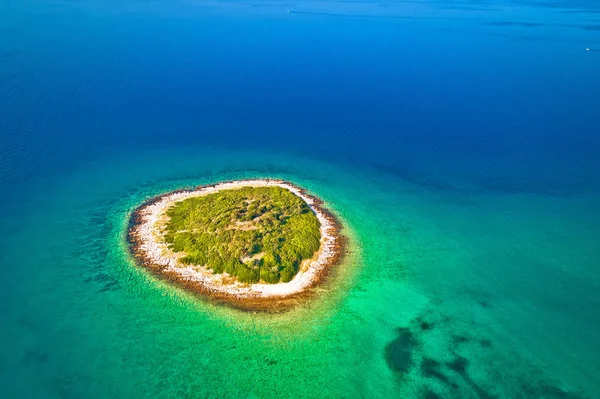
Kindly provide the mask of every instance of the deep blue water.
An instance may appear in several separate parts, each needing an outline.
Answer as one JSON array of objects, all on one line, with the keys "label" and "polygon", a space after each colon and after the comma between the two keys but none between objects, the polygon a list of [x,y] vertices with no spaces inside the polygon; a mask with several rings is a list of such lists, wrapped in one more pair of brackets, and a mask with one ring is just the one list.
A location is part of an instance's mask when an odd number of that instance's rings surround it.
[{"label": "deep blue water", "polygon": [[[597,365],[588,354],[600,348],[597,308],[600,283],[600,252],[591,243],[600,241],[600,229],[594,224],[600,214],[600,27],[600,3],[592,0],[404,1],[115,1],[5,0],[0,3],[0,210],[0,247],[8,250],[0,259],[7,287],[0,308],[11,314],[23,314],[32,285],[20,287],[24,270],[42,271],[46,265],[34,260],[38,254],[23,237],[44,242],[46,229],[36,230],[30,211],[58,199],[45,197],[38,189],[58,186],[61,181],[77,181],[78,171],[93,170],[95,194],[104,200],[96,220],[100,226],[115,204],[133,194],[121,186],[129,179],[152,192],[192,177],[212,178],[257,173],[289,174],[308,181],[319,181],[317,165],[309,172],[293,164],[327,164],[367,182],[382,176],[438,196],[456,196],[464,204],[497,197],[514,203],[456,213],[455,228],[476,236],[470,217],[498,236],[535,226],[541,233],[515,234],[515,240],[495,247],[486,240],[480,257],[472,261],[480,267],[481,278],[507,296],[520,292],[529,294],[522,307],[508,305],[493,321],[511,327],[518,337],[518,323],[529,321],[519,345],[536,341],[535,329],[560,328],[560,352],[552,362],[539,347],[526,356],[536,359],[566,386],[590,396],[600,395],[600,382],[591,370]],[[537,285],[542,265],[521,246],[520,238],[531,239],[531,253],[541,253],[564,268],[546,273],[552,284],[565,280],[564,287]],[[169,173],[145,172],[143,166],[161,165],[179,155],[216,158],[185,172],[184,160]],[[2,389],[8,387],[8,375],[26,376],[5,357],[0,365]],[[444,274],[425,267],[409,271],[428,285],[426,272]],[[507,260],[506,275],[495,275],[504,265],[485,275],[488,265]],[[36,321],[53,332],[53,318],[47,315]],[[545,205],[517,203],[521,198],[549,200]],[[420,214],[435,220],[439,211],[422,207]],[[118,181],[103,191],[102,168],[106,167],[106,181]],[[9,397],[27,397],[26,390],[7,391]],[[7,321],[3,339],[18,330]],[[60,226],[57,214],[47,213],[48,221]],[[88,234],[104,240],[101,228]],[[243,152],[245,161],[229,161]],[[387,190],[403,192],[395,182]],[[60,266],[61,253],[50,255]],[[126,158],[137,160],[117,168]],[[322,181],[337,182],[335,174]],[[540,397],[525,391],[522,397]],[[563,327],[572,316],[572,327]]]},{"label": "deep blue water", "polygon": [[[228,147],[281,149],[385,170],[420,183],[451,187],[465,185],[494,190],[561,194],[595,191],[599,185],[598,94],[600,90],[599,54],[583,50],[600,46],[597,3],[591,2],[566,3],[508,2],[443,3],[425,2],[306,3],[232,2],[207,5],[184,2],[127,2],[120,4],[97,2],[3,3],[1,42],[2,103],[1,140],[11,153],[3,162],[3,179],[20,179],[57,168],[71,168],[71,163],[113,149],[199,144]],[[286,13],[287,8],[321,13]],[[36,161],[18,158],[27,151]]]}]

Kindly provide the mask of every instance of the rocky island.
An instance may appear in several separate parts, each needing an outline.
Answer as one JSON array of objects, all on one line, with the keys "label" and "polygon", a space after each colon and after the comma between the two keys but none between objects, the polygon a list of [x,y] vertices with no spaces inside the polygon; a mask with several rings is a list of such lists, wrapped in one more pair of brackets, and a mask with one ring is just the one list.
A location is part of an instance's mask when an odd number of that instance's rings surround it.
[{"label": "rocky island", "polygon": [[258,179],[233,181],[171,192],[148,200],[133,212],[129,224],[128,239],[131,251],[139,265],[187,290],[218,302],[225,303],[244,310],[277,311],[288,309],[311,295],[312,288],[321,283],[341,257],[343,241],[339,224],[331,213],[324,209],[321,201],[301,188],[281,180]]}]

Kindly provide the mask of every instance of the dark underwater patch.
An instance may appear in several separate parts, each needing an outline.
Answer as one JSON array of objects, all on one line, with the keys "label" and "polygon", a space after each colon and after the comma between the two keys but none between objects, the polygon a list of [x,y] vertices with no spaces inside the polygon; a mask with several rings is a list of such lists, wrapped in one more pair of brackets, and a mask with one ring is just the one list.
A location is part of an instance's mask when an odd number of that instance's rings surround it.
[{"label": "dark underwater patch", "polygon": [[428,388],[426,388],[423,394],[423,399],[441,399],[442,397],[435,392]]},{"label": "dark underwater patch", "polygon": [[448,363],[447,362],[448,369],[449,368],[457,373],[463,377],[467,375],[466,371],[468,364],[469,363],[467,359],[461,356],[459,356],[452,361]]},{"label": "dark underwater patch", "polygon": [[433,328],[433,324],[426,321],[420,320],[419,322],[419,326],[422,331],[428,331],[432,329]]},{"label": "dark underwater patch", "polygon": [[469,337],[464,335],[454,335],[451,340],[452,344],[453,347],[467,342],[471,341],[473,340]]},{"label": "dark underwater patch", "polygon": [[491,399],[496,397],[484,390],[483,388],[473,381],[467,371],[467,368],[470,362],[465,358],[461,356],[457,356],[456,358],[446,364],[447,367],[461,377],[468,385],[472,390],[476,392],[479,397],[483,399]]},{"label": "dark underwater patch", "polygon": [[397,338],[395,339],[386,346],[385,355],[388,366],[394,371],[402,374],[408,372],[412,365],[413,361],[413,354],[416,344],[415,338],[408,328],[399,328]]},{"label": "dark underwater patch", "polygon": [[425,356],[421,364],[421,373],[426,377],[432,378],[437,380],[445,385],[454,389],[458,389],[458,385],[450,380],[448,376],[447,376],[440,370],[441,366],[439,362],[434,359]]},{"label": "dark underwater patch", "polygon": [[447,352],[451,361],[441,361],[417,352],[422,348],[421,340],[430,332],[439,328],[445,330],[452,321],[451,317],[447,316],[433,315],[431,311],[412,319],[409,327],[397,328],[397,337],[385,347],[385,355],[388,367],[401,375],[408,372],[416,366],[420,375],[424,378],[435,380],[439,385],[437,392],[427,385],[422,386],[419,398],[425,399],[458,398],[466,392],[474,398],[487,399],[496,399],[505,394],[511,397],[558,399],[590,399],[578,393],[573,393],[546,381],[531,381],[517,380],[508,392],[500,391],[496,392],[493,387],[483,386],[469,374],[470,360],[461,354],[460,350],[462,345],[467,345],[472,348],[476,344],[483,352],[494,345],[491,339],[465,333],[452,334],[449,338]]},{"label": "dark underwater patch", "polygon": [[492,307],[488,300],[479,300],[477,303],[482,307],[488,309]]}]

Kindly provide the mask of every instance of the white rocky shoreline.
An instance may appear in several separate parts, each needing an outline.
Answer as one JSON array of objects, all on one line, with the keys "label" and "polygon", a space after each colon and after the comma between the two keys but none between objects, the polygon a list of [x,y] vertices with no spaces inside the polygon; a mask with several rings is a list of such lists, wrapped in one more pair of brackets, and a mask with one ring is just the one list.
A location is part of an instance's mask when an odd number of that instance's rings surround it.
[{"label": "white rocky shoreline", "polygon": [[[192,290],[232,302],[250,300],[254,303],[261,300],[283,299],[301,294],[318,283],[327,273],[329,268],[340,259],[342,242],[339,232],[340,226],[330,213],[321,208],[319,199],[308,194],[301,188],[282,180],[264,179],[253,179],[224,182],[212,185],[202,186],[192,190],[181,190],[165,194],[143,204],[134,213],[130,227],[129,236],[132,251],[138,262],[155,272]],[[241,283],[226,273],[214,274],[204,266],[181,264],[178,259],[183,255],[174,253],[166,244],[161,231],[168,220],[166,210],[177,202],[193,197],[203,196],[225,190],[247,187],[269,187],[274,186],[285,188],[305,201],[320,221],[321,246],[313,259],[305,260],[297,273],[290,282],[271,284],[261,283],[249,284]]]}]

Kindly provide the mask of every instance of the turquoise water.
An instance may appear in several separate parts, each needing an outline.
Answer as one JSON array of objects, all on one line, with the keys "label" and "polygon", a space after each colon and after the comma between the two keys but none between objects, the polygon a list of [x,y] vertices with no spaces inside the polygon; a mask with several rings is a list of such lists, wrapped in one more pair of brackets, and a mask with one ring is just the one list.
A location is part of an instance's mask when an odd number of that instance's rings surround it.
[{"label": "turquoise water", "polygon": [[[380,173],[371,174],[305,158],[241,152],[215,156],[214,151],[183,149],[117,157],[44,180],[25,189],[16,213],[3,219],[3,264],[10,268],[2,300],[7,330],[3,330],[3,386],[13,397],[113,397],[269,397],[274,391],[290,397],[418,397],[428,388],[442,396],[477,397],[479,389],[490,397],[572,397],[563,392],[599,392],[595,373],[598,323],[594,313],[598,304],[595,263],[597,259],[598,196],[555,199],[529,195],[483,195],[441,194]],[[333,284],[307,307],[282,315],[254,315],[212,306],[165,285],[134,267],[126,254],[124,238],[128,212],[148,196],[185,185],[256,176],[282,177],[301,184],[319,195],[346,221],[353,250]],[[270,158],[269,166],[255,159]]]},{"label": "turquoise water", "polygon": [[[599,398],[600,309],[600,206],[599,121],[600,57],[584,49],[600,42],[596,27],[600,9],[592,2],[534,4],[530,2],[439,3],[295,3],[243,2],[200,4],[192,2],[56,3],[1,4],[1,58],[0,263],[2,270],[0,349],[0,393],[7,398],[197,397],[204,398],[366,398]],[[306,306],[278,315],[253,314],[211,305],[151,277],[131,262],[124,237],[130,212],[146,198],[179,187],[256,176],[288,179],[317,195],[343,220],[351,251],[336,274]]]}]

